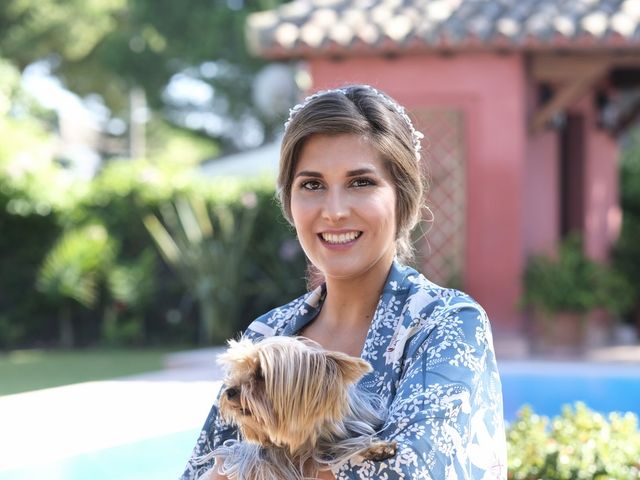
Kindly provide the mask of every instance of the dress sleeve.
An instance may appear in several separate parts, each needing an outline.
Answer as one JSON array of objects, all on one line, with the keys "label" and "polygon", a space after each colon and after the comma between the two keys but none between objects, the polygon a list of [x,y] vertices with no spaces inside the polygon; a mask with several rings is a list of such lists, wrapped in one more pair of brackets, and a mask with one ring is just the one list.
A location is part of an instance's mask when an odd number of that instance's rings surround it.
[{"label": "dress sleeve", "polygon": [[204,457],[227,440],[236,438],[237,434],[237,429],[227,423],[220,417],[218,409],[218,401],[223,387],[221,387],[216,400],[213,405],[208,415],[197,441],[191,456],[180,479],[181,480],[197,480],[201,475],[212,467],[215,459]]},{"label": "dress sleeve", "polygon": [[337,480],[356,479],[376,479],[475,480],[506,479],[506,447],[504,436],[501,388],[496,366],[488,320],[483,310],[472,301],[447,306],[438,316],[435,327],[418,332],[409,343],[394,397],[390,405],[387,420],[379,436],[383,439],[397,441],[397,454],[393,458],[378,462],[372,461],[350,462],[342,466],[336,473]]}]

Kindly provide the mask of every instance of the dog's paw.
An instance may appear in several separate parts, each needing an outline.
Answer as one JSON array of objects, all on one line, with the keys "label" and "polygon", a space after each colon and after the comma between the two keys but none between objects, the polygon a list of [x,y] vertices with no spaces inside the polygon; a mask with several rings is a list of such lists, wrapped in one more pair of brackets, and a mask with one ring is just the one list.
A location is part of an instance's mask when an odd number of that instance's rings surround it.
[{"label": "dog's paw", "polygon": [[378,441],[372,443],[370,447],[363,451],[361,454],[365,460],[379,461],[387,459],[392,457],[396,455],[397,447],[397,443],[394,441],[388,442]]}]

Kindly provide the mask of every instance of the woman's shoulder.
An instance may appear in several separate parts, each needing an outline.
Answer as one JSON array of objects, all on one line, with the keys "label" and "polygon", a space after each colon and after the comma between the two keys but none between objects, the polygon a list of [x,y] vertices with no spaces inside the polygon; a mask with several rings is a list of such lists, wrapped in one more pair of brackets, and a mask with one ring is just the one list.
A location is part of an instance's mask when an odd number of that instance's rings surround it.
[{"label": "woman's shoulder", "polygon": [[472,296],[456,288],[444,287],[433,282],[424,275],[410,267],[399,266],[397,270],[402,273],[402,281],[395,286],[400,292],[395,300],[403,298],[403,307],[399,325],[414,332],[419,336],[428,337],[433,330],[447,330],[451,335],[455,329],[458,335],[465,333],[469,336],[473,332],[484,332],[490,336],[490,324],[486,311]]},{"label": "woman's shoulder", "polygon": [[448,310],[455,310],[463,308],[469,308],[476,309],[484,314],[484,310],[478,302],[470,295],[456,288],[442,286],[428,279],[425,275],[410,267],[399,264],[395,267],[397,273],[395,282],[391,279],[389,292],[397,291],[402,292],[408,306],[416,308],[433,310],[433,314],[438,314]]},{"label": "woman's shoulder", "polygon": [[[483,307],[470,295],[458,289],[440,286],[413,269],[408,269],[409,275],[405,275],[404,288],[405,301],[396,326],[392,343],[404,344],[403,355],[405,359],[428,358],[431,363],[435,362],[443,365],[458,364],[460,352],[465,352],[472,356],[470,352],[485,359],[493,358],[493,354],[485,358],[482,356],[493,350],[493,340],[489,319]],[[468,361],[475,367],[479,360]],[[400,359],[401,353],[396,353],[394,358]]]}]

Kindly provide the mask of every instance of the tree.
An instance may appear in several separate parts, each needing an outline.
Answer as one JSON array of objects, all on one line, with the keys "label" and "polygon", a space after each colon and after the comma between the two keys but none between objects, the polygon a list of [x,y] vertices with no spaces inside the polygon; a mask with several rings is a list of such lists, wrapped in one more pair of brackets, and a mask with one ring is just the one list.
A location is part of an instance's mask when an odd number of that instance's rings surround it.
[{"label": "tree", "polygon": [[0,52],[11,59],[22,69],[31,62],[47,57],[54,65],[56,73],[71,90],[81,95],[99,93],[115,116],[124,116],[128,109],[129,92],[136,87],[144,88],[152,109],[163,110],[168,104],[163,90],[173,75],[183,72],[211,85],[216,94],[208,107],[235,121],[251,115],[262,123],[268,136],[280,119],[263,118],[251,104],[251,79],[264,62],[249,55],[245,46],[244,33],[246,17],[250,12],[277,7],[283,0],[259,0],[248,2],[241,0],[185,0],[178,2],[171,0],[5,0],[0,6]]}]

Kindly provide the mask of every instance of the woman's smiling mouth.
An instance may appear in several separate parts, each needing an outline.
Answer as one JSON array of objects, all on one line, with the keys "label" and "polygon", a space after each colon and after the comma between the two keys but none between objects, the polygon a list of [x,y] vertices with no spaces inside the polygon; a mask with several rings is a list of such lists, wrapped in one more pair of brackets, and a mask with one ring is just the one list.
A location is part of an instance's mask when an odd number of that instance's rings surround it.
[{"label": "woman's smiling mouth", "polygon": [[319,236],[323,242],[332,245],[342,245],[350,243],[354,241],[361,236],[362,232],[360,231],[349,231],[347,232],[336,233],[324,232],[320,233]]}]

